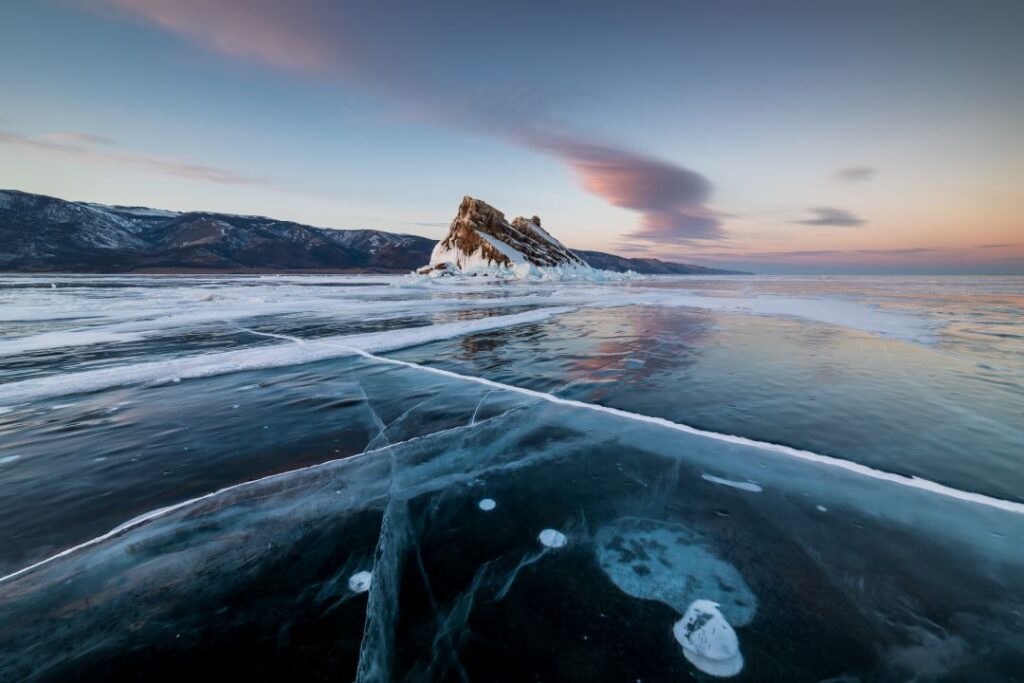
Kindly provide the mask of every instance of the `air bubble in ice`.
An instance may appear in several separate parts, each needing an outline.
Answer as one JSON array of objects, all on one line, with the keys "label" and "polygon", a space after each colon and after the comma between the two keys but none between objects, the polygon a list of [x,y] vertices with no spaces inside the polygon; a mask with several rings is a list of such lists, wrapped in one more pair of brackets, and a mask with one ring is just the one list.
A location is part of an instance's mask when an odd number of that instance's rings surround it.
[{"label": "air bubble in ice", "polygon": [[496,506],[496,502],[492,499],[488,498],[484,498],[478,502],[479,509],[485,511],[489,511],[494,510]]},{"label": "air bubble in ice", "polygon": [[711,600],[699,599],[691,604],[682,618],[673,626],[673,634],[682,647],[685,657],[700,670],[713,676],[728,677],[738,674],[743,667],[743,659],[735,631],[719,610],[717,604]]},{"label": "air bubble in ice", "polygon": [[563,548],[567,543],[567,537],[562,533],[554,529],[549,528],[541,531],[538,537],[539,542],[543,545],[550,548]]},{"label": "air bubble in ice", "polygon": [[363,593],[369,591],[372,581],[372,573],[368,571],[360,571],[350,576],[348,583],[349,589],[355,593]]},{"label": "air bubble in ice", "polygon": [[682,614],[695,599],[711,599],[718,604],[730,623],[740,626],[750,623],[756,614],[757,599],[735,566],[716,556],[690,528],[668,522],[636,517],[622,517],[600,528],[593,538],[598,564],[618,588],[634,597],[661,601]]}]

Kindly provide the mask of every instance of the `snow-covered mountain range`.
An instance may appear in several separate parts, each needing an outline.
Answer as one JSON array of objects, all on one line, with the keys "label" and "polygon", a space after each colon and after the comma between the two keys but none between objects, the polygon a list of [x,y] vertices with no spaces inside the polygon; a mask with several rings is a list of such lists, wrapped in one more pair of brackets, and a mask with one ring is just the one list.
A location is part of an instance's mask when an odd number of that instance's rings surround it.
[{"label": "snow-covered mountain range", "polygon": [[261,217],[202,212],[179,212],[75,202],[15,191],[0,191],[0,271],[76,271],[99,272],[150,271],[215,271],[234,272],[259,271],[392,272],[410,271],[428,258],[435,241],[414,235],[371,230],[335,230]]},{"label": "snow-covered mountain range", "polygon": [[460,268],[469,265],[473,252],[483,261],[503,266],[529,264],[546,267],[585,267],[584,258],[596,267],[609,270],[676,274],[718,272],[696,266],[645,259],[628,259],[599,252],[572,252],[541,228],[538,219],[516,219],[508,223],[502,214],[479,200],[465,199],[447,237],[440,242],[419,236],[382,231],[327,229],[269,218],[198,211],[181,212],[70,201],[12,190],[0,190],[0,272],[275,272],[409,272],[426,263],[450,262]]}]

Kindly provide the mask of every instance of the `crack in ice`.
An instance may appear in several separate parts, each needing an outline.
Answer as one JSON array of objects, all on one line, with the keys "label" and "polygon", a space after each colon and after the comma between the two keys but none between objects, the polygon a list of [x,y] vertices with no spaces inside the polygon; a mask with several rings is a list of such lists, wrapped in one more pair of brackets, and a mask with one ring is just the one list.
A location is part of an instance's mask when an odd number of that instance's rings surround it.
[{"label": "crack in ice", "polygon": [[[420,435],[373,450],[289,470],[223,487],[202,495],[149,511],[128,520],[101,535],[70,547],[52,555],[0,577],[0,584],[7,582],[66,557],[113,538],[182,509],[219,496],[299,474],[329,467],[345,461],[354,461],[386,452],[394,448],[411,444],[424,440],[468,430],[472,425],[464,424]],[[489,424],[517,410],[521,406],[516,406],[508,410],[479,422],[471,427],[477,427]]]},{"label": "crack in ice", "polygon": [[876,469],[859,463],[779,444],[759,441],[745,437],[709,431],[672,421],[665,418],[634,413],[611,407],[564,398],[547,393],[494,381],[485,378],[461,374],[439,368],[421,365],[407,361],[380,356],[362,349],[353,349],[354,353],[368,359],[421,371],[517,393],[558,405],[583,409],[607,414],[634,421],[651,424],[687,434],[747,447],[751,447],[805,461],[840,469],[862,476],[902,486],[1017,514],[1024,514],[1024,504],[958,489],[923,478],[907,476]]}]

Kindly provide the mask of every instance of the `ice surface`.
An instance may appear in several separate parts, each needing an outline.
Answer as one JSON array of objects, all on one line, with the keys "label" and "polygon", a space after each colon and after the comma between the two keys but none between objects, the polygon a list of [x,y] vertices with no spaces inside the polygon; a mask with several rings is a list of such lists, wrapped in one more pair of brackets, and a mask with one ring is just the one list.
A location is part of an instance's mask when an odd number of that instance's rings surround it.
[{"label": "ice surface", "polygon": [[[502,661],[513,679],[528,665],[553,675],[558,663],[542,645],[572,650],[572,632],[596,652],[616,653],[614,658],[596,660],[611,679],[685,677],[695,659],[663,649],[666,635],[686,608],[657,608],[665,600],[608,588],[599,579],[607,569],[597,555],[609,530],[661,543],[666,533],[698,544],[665,551],[664,559],[686,563],[683,576],[724,575],[723,566],[743,567],[744,581],[762,586],[755,619],[769,611],[770,629],[743,628],[743,655],[751,671],[775,671],[782,680],[810,670],[820,679],[886,665],[873,654],[879,643],[928,642],[902,626],[910,616],[903,602],[937,599],[955,612],[969,614],[978,593],[942,583],[933,599],[919,593],[928,583],[914,580],[927,567],[963,565],[964,544],[942,551],[926,543],[915,554],[922,564],[898,564],[908,542],[902,533],[854,513],[871,530],[872,564],[864,566],[857,547],[868,539],[848,534],[827,543],[845,523],[817,530],[790,500],[812,477],[783,473],[785,497],[754,496],[767,507],[720,516],[722,488],[694,485],[703,458],[715,459],[724,472],[735,468],[730,457],[696,437],[664,439],[655,426],[620,422],[618,418],[580,416],[564,405],[535,404],[528,415],[516,412],[345,459],[243,485],[166,510],[22,574],[0,581],[0,609],[13,630],[0,659],[0,671],[16,678],[47,652],[47,674],[96,671],[169,629],[197,636],[132,667],[168,666],[189,652],[215,664],[220,640],[258,631],[264,601],[239,608],[238,591],[288,600],[283,622],[276,618],[271,639],[282,629],[303,631],[309,618],[329,639],[304,640],[304,656],[286,644],[253,649],[254,665],[274,672],[274,657],[293,659],[334,648],[348,653],[338,675],[363,680],[441,680],[461,669],[471,678],[502,679],[493,662]],[[596,528],[593,548],[536,554],[531,550],[540,521],[575,517],[581,510]],[[482,483],[504,496],[520,497],[523,518],[463,515]],[[375,557],[369,601],[346,590],[348,579]],[[692,548],[723,543],[731,561],[693,561]],[[653,522],[613,516],[617,508],[642,506]],[[568,496],[562,483],[582,475],[594,483]],[[779,664],[779,632],[799,646]],[[144,626],[129,632],[117,626],[128,609]],[[1006,624],[1002,616],[974,636],[988,640]],[[46,629],[48,614],[66,612],[63,630]],[[236,605],[230,622],[210,617],[226,605]],[[924,500],[914,516],[927,519],[935,502]],[[878,610],[884,614],[867,633],[863,621]],[[561,679],[586,681],[590,667]],[[614,463],[628,457],[632,472],[619,472]],[[365,613],[366,629],[345,626]],[[69,607],[92,595],[87,611]],[[801,543],[814,543],[815,556],[800,551]],[[216,623],[219,635],[209,640],[207,623]],[[676,453],[679,465],[665,463],[665,453]],[[685,522],[663,522],[667,515],[681,515]],[[910,582],[889,582],[894,570]],[[882,678],[899,678],[898,666]]]},{"label": "ice surface", "polygon": [[[1013,339],[984,344],[935,322],[970,292],[919,306],[875,282],[859,296],[856,285],[770,279],[657,279],[618,283],[445,282],[335,276],[302,278],[4,278],[0,322],[0,464],[0,680],[289,679],[380,681],[487,680],[679,680],[736,673],[754,680],[1013,680],[1024,664],[1019,628],[1024,606],[1024,512],[1010,470],[1020,395],[1013,372],[994,377],[978,364],[1016,369]],[[825,438],[843,428],[893,438],[884,420],[855,423],[862,377],[877,377],[877,395],[895,397],[884,409],[907,430],[901,457],[865,455],[834,439],[806,449],[807,421]],[[970,425],[970,458],[940,464],[927,434],[951,424]],[[693,425],[711,403],[712,387],[728,396],[718,430]],[[749,386],[723,380],[747,362],[764,368]],[[724,352],[721,374],[702,376],[712,355]],[[777,418],[774,432],[753,418],[760,410]],[[985,473],[997,472],[1008,488],[992,491]],[[942,422],[911,407],[928,404],[946,416]],[[793,364],[803,372],[792,386],[783,379]],[[989,287],[1009,308],[1013,291]]]}]

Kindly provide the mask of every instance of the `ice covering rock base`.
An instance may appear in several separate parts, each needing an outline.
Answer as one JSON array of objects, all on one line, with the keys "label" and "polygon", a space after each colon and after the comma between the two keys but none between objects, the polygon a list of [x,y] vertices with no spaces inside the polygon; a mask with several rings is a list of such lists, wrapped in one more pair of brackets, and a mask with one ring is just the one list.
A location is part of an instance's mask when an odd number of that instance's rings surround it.
[{"label": "ice covering rock base", "polygon": [[509,222],[501,212],[481,200],[465,196],[446,237],[434,246],[429,264],[418,270],[417,274],[435,277],[445,277],[459,275],[496,277],[506,279],[549,280],[602,280],[635,278],[635,273],[620,273],[594,269],[540,226],[540,217],[525,218],[518,217]]}]

